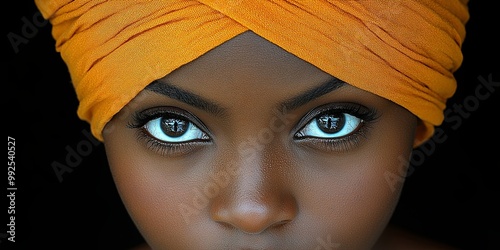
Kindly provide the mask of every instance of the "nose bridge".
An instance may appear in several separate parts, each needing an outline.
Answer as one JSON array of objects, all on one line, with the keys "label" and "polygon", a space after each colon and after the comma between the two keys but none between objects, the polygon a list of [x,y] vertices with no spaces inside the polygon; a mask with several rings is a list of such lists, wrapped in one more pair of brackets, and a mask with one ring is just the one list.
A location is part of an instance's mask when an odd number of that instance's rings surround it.
[{"label": "nose bridge", "polygon": [[232,168],[236,169],[234,177],[228,189],[215,199],[212,204],[211,211],[212,219],[217,222],[246,233],[254,234],[262,232],[269,228],[276,227],[287,223],[293,220],[297,212],[296,201],[284,181],[283,169],[287,167],[282,165],[286,162],[280,159],[282,157],[278,151],[275,143],[270,143],[262,146],[262,149],[253,151],[251,154],[247,154],[239,152],[232,163]]}]

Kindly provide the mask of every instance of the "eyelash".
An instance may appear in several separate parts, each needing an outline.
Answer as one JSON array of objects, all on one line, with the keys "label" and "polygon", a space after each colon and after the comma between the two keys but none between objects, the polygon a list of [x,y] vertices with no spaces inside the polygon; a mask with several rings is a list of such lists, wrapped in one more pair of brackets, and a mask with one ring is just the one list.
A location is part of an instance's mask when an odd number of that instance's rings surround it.
[{"label": "eyelash", "polygon": [[[316,149],[329,152],[343,152],[348,151],[358,146],[366,136],[372,125],[379,116],[376,110],[358,104],[350,103],[331,103],[319,107],[312,110],[303,117],[299,122],[297,131],[294,135],[294,139],[301,144]],[[360,119],[361,119],[361,123],[355,131],[345,136],[337,138],[317,138],[304,136],[300,137],[298,135],[303,128],[319,116],[329,113],[348,114]]]},{"label": "eyelash", "polygon": [[182,155],[190,152],[199,147],[211,142],[211,140],[204,140],[192,141],[176,143],[161,141],[155,138],[146,131],[145,125],[149,122],[157,118],[168,116],[170,116],[185,120],[195,125],[208,134],[208,133],[204,131],[208,131],[207,127],[193,115],[186,111],[173,107],[157,107],[155,108],[147,109],[140,112],[136,112],[133,116],[132,121],[128,124],[128,128],[137,129],[137,139],[144,142],[147,148],[158,154],[165,156],[173,156]]},{"label": "eyelash", "polygon": [[[293,139],[303,145],[316,149],[329,152],[341,152],[348,151],[356,147],[365,137],[373,122],[378,118],[376,110],[368,108],[358,104],[348,103],[332,103],[315,108],[307,113],[299,122],[294,134]],[[208,135],[210,139],[204,140],[198,140],[176,143],[161,141],[155,138],[146,131],[145,125],[149,122],[155,119],[168,116],[186,120],[201,129],[204,133],[209,134],[206,126],[195,116],[188,112],[178,108],[172,107],[156,107],[138,112],[134,114],[128,127],[137,130],[137,139],[144,142],[149,150],[164,156],[169,156],[171,157],[186,154],[202,146],[212,142],[212,136]],[[329,113],[346,113],[362,120],[360,126],[353,132],[345,136],[337,138],[317,138],[304,136],[300,137],[298,135],[303,128],[319,116]]]}]

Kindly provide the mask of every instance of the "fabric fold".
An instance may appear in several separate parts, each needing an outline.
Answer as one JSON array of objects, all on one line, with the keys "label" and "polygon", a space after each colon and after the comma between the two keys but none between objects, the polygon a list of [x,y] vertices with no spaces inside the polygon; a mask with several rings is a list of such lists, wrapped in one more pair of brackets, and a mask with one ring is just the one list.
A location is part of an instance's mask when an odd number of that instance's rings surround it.
[{"label": "fabric fold", "polygon": [[453,95],[456,89],[456,80],[453,74],[460,66],[463,60],[461,49],[465,36],[465,25],[469,18],[466,0],[310,0],[306,1],[250,0],[221,1],[217,0],[171,0],[167,1],[137,0],[108,1],[98,0],[34,0],[43,16],[51,21],[57,50],[67,64],[79,101],[78,115],[82,119],[89,122],[94,136],[100,140],[106,123],[151,82],[194,60],[208,51],[243,32],[250,30],[322,70],[358,88],[368,91],[397,103],[416,115],[421,121],[414,145],[419,146],[433,135],[434,128],[442,123],[447,99]]}]

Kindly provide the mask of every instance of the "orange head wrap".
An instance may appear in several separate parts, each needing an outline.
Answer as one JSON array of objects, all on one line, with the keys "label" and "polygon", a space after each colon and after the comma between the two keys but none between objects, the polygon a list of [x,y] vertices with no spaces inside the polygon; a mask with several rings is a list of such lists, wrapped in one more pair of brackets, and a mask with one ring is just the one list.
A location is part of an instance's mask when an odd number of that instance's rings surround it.
[{"label": "orange head wrap", "polygon": [[119,0],[35,0],[37,6],[45,18],[49,19],[53,27],[52,34],[56,41],[56,47],[68,67],[79,101],[78,116],[91,124],[92,134],[102,141],[102,131],[107,122],[152,81],[160,78],[237,35],[250,30],[282,48],[328,73],[352,85],[378,95],[394,102],[409,110],[422,121],[416,136],[414,147],[418,146],[431,137],[435,127],[442,123],[447,99],[455,93],[456,81],[453,74],[462,63],[461,46],[465,37],[465,25],[469,17],[467,0],[267,0]]}]

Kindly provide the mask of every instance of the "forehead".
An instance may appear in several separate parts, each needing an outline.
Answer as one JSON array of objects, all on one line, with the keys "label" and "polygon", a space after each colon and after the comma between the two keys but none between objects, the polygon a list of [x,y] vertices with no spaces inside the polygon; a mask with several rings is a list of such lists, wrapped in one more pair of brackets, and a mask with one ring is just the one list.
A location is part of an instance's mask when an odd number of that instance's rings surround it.
[{"label": "forehead", "polygon": [[284,82],[287,86],[290,84],[304,82],[314,82],[323,81],[331,76],[309,63],[301,59],[270,42],[250,31],[248,31],[235,37],[210,51],[186,65],[169,74],[166,79],[173,83],[188,81],[189,82],[198,81],[203,78],[205,82],[216,82],[220,84],[227,82],[232,83],[246,81],[246,83],[254,85],[257,81],[262,82],[279,84]]}]

